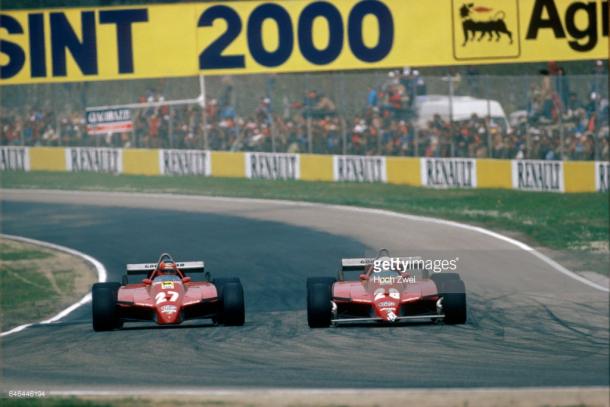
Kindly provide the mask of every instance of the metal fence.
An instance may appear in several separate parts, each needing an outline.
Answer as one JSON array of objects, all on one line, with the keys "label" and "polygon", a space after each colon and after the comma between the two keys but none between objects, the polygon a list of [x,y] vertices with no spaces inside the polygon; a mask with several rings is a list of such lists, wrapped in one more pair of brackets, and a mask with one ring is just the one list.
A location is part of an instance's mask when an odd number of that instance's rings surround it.
[{"label": "metal fence", "polygon": [[[306,152],[324,154],[400,155],[405,156],[517,158],[598,160],[608,158],[608,72],[587,75],[486,76],[482,75],[422,76],[415,69],[396,71],[379,71],[212,77],[11,86],[0,87],[0,145],[105,146],[152,148],[185,148],[242,151]],[[87,107],[127,104],[131,110],[133,132],[94,136],[87,134],[85,115]]]}]

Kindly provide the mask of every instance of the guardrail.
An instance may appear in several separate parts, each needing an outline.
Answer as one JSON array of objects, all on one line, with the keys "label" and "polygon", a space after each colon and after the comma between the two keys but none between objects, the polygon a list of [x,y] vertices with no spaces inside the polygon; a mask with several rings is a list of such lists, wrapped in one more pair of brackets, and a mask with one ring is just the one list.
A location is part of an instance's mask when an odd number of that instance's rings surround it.
[{"label": "guardrail", "polygon": [[438,188],[492,188],[558,192],[607,192],[610,178],[610,162],[596,161],[509,160],[457,158],[430,158],[274,153],[253,153],[194,150],[154,149],[130,149],[83,147],[0,147],[0,171],[13,171],[95,172],[117,174],[178,176],[187,175],[265,179],[348,182],[376,182]]}]

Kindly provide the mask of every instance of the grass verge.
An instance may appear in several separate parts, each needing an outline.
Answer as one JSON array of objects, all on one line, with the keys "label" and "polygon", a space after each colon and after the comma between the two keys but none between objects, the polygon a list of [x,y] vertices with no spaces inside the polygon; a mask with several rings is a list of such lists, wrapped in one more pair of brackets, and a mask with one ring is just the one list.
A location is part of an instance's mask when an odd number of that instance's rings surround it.
[{"label": "grass verge", "polygon": [[84,295],[90,290],[91,284],[97,280],[97,275],[88,263],[77,257],[31,244],[0,238],[0,313],[2,317],[1,330],[4,331],[24,323],[40,321],[57,313]]},{"label": "grass verge", "polygon": [[2,400],[2,405],[6,407],[110,407],[117,404],[110,402],[85,400],[73,397],[67,398],[57,398],[54,397],[50,398],[10,398]]},{"label": "grass verge", "polygon": [[249,197],[306,201],[387,209],[399,212],[430,216],[478,225],[509,234],[516,233],[517,237],[535,246],[548,248],[560,252],[568,266],[585,271],[591,270],[608,274],[609,238],[609,202],[607,194],[591,193],[570,194],[538,193],[511,190],[461,189],[440,190],[389,184],[251,180],[244,179],[206,178],[193,176],[175,177],[165,177],[110,175],[93,173],[3,172],[0,176],[0,185],[4,188],[30,188],[138,192],[159,192],[234,197]]},{"label": "grass verge", "polygon": [[155,395],[130,397],[112,396],[86,396],[78,398],[56,397],[49,397],[38,399],[6,399],[6,407],[53,407],[60,406],[83,407],[103,407],[107,406],[128,407],[279,407],[291,406],[297,407],[368,407],[405,405],[405,400],[409,400],[410,404],[425,407],[445,406],[450,407],[486,407],[491,405],[499,407],[590,407],[607,405],[608,387],[601,388],[527,389],[489,389],[483,392],[479,391],[449,390],[444,389],[414,390],[403,389],[340,391],[328,391],[317,393],[275,389],[270,391],[254,390],[233,393],[229,392],[223,395],[184,395],[177,392],[171,395]]}]

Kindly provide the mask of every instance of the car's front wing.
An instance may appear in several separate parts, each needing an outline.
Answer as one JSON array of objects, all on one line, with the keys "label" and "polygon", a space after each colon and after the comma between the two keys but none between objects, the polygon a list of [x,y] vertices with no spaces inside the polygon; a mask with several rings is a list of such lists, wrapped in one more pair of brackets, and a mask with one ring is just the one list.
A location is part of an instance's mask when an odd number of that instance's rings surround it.
[{"label": "car's front wing", "polygon": [[[339,318],[331,319],[331,323],[335,324],[340,323],[350,323],[369,322],[373,321],[382,322],[391,322],[379,317],[359,317],[355,318]],[[397,316],[394,322],[405,321],[407,320],[412,321],[416,321],[435,320],[442,319],[446,316],[443,314],[432,314],[430,315],[424,315],[402,316]]]}]

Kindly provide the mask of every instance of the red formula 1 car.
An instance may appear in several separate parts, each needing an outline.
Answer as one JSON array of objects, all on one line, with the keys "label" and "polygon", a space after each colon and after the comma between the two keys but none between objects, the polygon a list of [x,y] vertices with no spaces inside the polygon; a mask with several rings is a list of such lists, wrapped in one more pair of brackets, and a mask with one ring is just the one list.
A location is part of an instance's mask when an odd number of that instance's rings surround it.
[{"label": "red formula 1 car", "polygon": [[[308,278],[307,283],[307,301],[308,323],[311,328],[325,327],[342,323],[375,321],[383,323],[395,323],[401,321],[443,321],[448,324],[463,324],[467,320],[465,285],[457,273],[447,272],[434,273],[420,266],[424,263],[421,258],[411,257],[390,258],[387,250],[381,250],[377,258],[342,259],[342,265],[337,278],[322,277]],[[357,271],[361,273],[358,280],[345,280],[346,271]],[[380,267],[393,264],[397,267]]]},{"label": "red formula 1 car", "polygon": [[[107,282],[94,284],[92,290],[92,321],[95,332],[121,328],[126,321],[153,321],[160,325],[174,325],[190,319],[211,319],[216,323],[227,325],[243,325],[245,320],[243,288],[238,278],[219,278],[212,280],[209,272],[204,272],[204,261],[175,262],[169,254],[162,254],[157,263],[128,264],[122,283]],[[134,275],[145,276],[143,280],[134,284],[129,284],[129,277]],[[186,276],[186,273],[201,273],[203,281],[193,281],[191,276]]]}]

